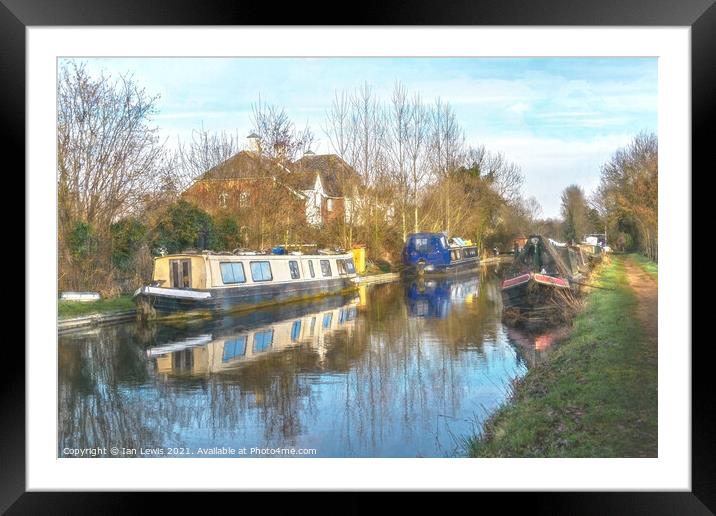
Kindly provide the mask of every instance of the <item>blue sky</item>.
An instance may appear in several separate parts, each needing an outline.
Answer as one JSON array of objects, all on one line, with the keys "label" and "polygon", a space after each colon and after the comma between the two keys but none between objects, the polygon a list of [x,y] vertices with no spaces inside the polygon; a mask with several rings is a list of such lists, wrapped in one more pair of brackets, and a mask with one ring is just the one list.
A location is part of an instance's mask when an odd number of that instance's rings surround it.
[{"label": "blue sky", "polygon": [[284,107],[298,126],[310,125],[317,138],[316,152],[331,152],[323,130],[325,115],[336,91],[356,89],[364,80],[372,85],[377,94],[387,101],[395,81],[401,81],[411,93],[418,92],[427,103],[438,97],[451,103],[465,132],[467,143],[474,145],[484,144],[489,150],[503,152],[507,158],[520,166],[526,178],[524,192],[528,196],[535,196],[542,205],[544,216],[558,216],[561,190],[571,183],[581,184],[589,194],[598,184],[600,167],[618,148],[627,144],[637,132],[657,130],[657,60],[652,58],[235,58],[95,58],[86,60],[91,71],[104,70],[113,75],[129,72],[149,93],[160,95],[155,123],[171,145],[176,145],[177,138],[189,138],[192,129],[227,130],[244,137],[249,133],[251,104],[261,96],[262,101]]}]

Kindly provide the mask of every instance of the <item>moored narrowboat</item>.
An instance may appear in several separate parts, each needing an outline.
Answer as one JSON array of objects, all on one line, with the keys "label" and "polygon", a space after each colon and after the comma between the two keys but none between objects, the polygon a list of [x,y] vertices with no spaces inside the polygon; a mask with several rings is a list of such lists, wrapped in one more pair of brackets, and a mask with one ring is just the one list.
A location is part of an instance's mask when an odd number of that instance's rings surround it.
[{"label": "moored narrowboat", "polygon": [[[555,299],[559,299],[558,292],[570,292],[577,289],[578,282],[582,278],[576,263],[571,261],[571,257],[574,253],[569,254],[567,248],[561,253],[555,249],[549,240],[539,235],[531,235],[520,253],[515,257],[501,286],[503,305],[509,309],[532,309],[554,304]],[[561,255],[562,253],[568,261],[567,263]]]},{"label": "moored narrowboat", "polygon": [[403,272],[408,275],[436,274],[450,272],[455,272],[472,269],[479,265],[479,258],[477,246],[458,237],[454,237],[448,240],[447,236],[443,233],[413,233],[408,236],[402,252]]},{"label": "moored narrowboat", "polygon": [[155,258],[152,282],[137,289],[133,297],[143,319],[174,315],[180,313],[193,313],[208,315],[218,312],[229,312],[343,292],[355,288],[356,273],[352,253],[330,254],[262,254],[254,252],[214,254],[210,252],[174,254]]}]

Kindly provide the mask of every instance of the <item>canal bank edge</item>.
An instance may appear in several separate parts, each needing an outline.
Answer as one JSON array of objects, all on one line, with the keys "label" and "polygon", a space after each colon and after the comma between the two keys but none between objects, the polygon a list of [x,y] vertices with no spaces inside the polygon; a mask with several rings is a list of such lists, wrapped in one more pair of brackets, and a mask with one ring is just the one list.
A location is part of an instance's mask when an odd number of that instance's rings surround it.
[{"label": "canal bank edge", "polygon": [[571,333],[544,361],[529,371],[525,377],[515,383],[512,399],[489,418],[482,434],[468,439],[466,443],[466,453],[473,457],[656,457],[658,449],[657,400],[657,348],[637,314],[642,301],[630,284],[627,269],[639,262],[630,257],[615,256],[603,267],[594,283],[602,289],[594,289],[587,295],[584,308],[574,321]]},{"label": "canal bank edge", "polygon": [[[129,321],[136,318],[136,310],[131,310],[115,311],[104,313],[93,313],[77,317],[63,318],[58,318],[58,332],[63,333],[79,329],[83,329],[91,327]],[[400,273],[385,273],[358,277],[355,282],[359,285],[366,285],[384,283],[400,280]]]}]

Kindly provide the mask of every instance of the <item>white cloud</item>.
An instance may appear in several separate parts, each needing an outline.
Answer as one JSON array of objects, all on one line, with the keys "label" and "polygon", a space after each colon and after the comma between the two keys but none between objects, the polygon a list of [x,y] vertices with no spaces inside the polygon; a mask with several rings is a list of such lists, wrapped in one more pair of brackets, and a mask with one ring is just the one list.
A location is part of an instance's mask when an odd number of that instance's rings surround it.
[{"label": "white cloud", "polygon": [[570,184],[575,183],[580,185],[588,195],[595,190],[599,183],[601,166],[608,161],[616,150],[629,144],[633,138],[634,134],[615,134],[595,138],[585,141],[571,141],[555,138],[543,138],[530,136],[491,138],[487,136],[471,142],[473,144],[483,143],[490,150],[503,152],[508,159],[520,166],[525,176],[524,192],[530,196],[534,195],[542,206],[544,217],[559,217],[560,207],[560,197],[563,189]]}]

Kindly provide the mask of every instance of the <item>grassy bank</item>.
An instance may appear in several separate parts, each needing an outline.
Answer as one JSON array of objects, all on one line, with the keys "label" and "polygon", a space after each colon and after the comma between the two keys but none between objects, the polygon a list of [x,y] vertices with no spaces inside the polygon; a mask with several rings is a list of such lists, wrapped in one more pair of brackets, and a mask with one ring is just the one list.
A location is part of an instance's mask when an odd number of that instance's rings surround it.
[{"label": "grassy bank", "polygon": [[64,301],[58,301],[58,315],[60,319],[84,316],[92,314],[118,312],[120,311],[133,310],[135,307],[131,296],[127,295],[114,298],[88,302]]},{"label": "grassy bank", "polygon": [[623,257],[614,257],[591,282],[611,290],[593,289],[586,299],[584,310],[576,318],[569,338],[555,349],[546,360],[531,370],[515,387],[513,400],[501,408],[489,421],[481,438],[474,438],[468,442],[468,454],[475,457],[634,457],[657,456],[657,348],[646,341],[643,329],[635,316],[637,297],[627,282]]},{"label": "grassy bank", "polygon": [[630,256],[636,261],[643,270],[649,274],[656,280],[658,276],[658,264],[655,262],[640,254],[631,254]]}]

